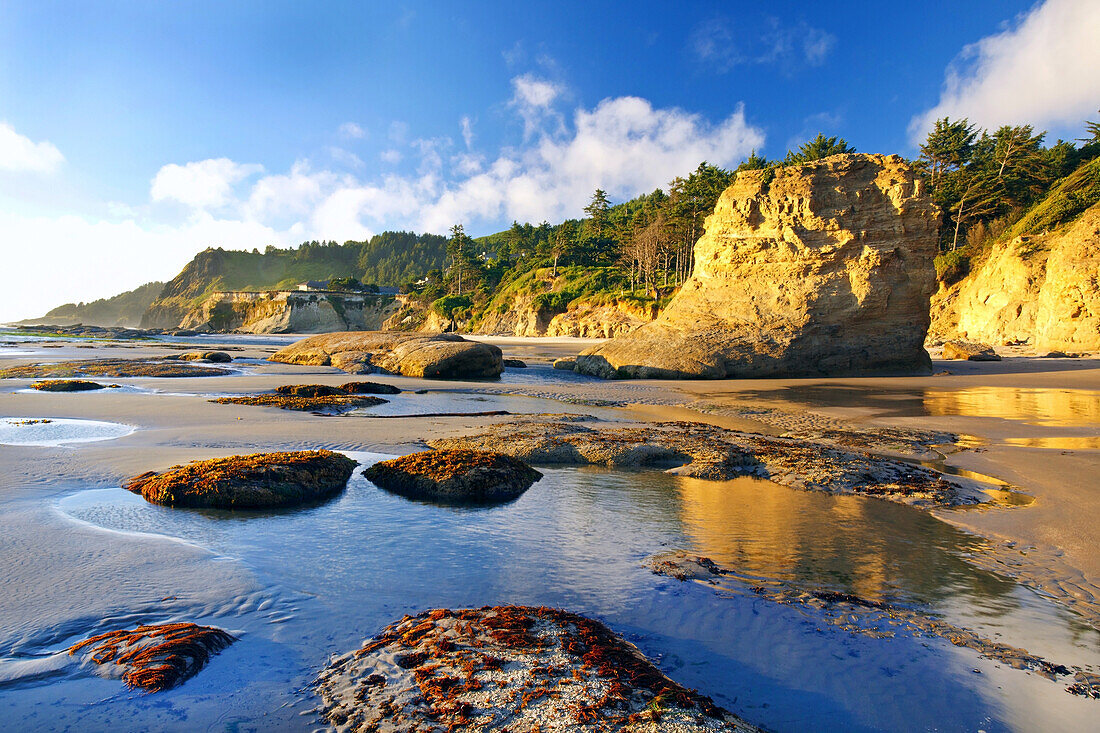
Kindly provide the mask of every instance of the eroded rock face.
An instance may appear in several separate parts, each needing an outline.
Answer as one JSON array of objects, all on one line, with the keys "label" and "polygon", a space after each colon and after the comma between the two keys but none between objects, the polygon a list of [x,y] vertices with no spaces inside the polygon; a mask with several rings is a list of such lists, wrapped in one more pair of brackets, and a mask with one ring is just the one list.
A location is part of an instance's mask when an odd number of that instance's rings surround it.
[{"label": "eroded rock face", "polygon": [[271,453],[261,453],[198,461],[173,467],[162,473],[148,472],[126,481],[121,488],[141,494],[148,502],[170,506],[245,509],[293,506],[327,498],[343,490],[357,462],[341,454],[325,450]]},{"label": "eroded rock face", "polygon": [[934,290],[939,214],[917,173],[899,156],[851,154],[771,171],[743,171],[721,196],[695,249],[694,273],[656,321],[583,353],[577,360],[577,371],[607,378],[706,378],[930,372],[931,364],[923,345],[929,322],[929,299]]},{"label": "eroded rock face", "polygon": [[986,258],[970,276],[938,293],[933,301],[931,335],[936,338],[972,340],[995,344],[1028,342],[1038,351],[1100,351],[1100,207],[1099,203],[1085,211],[1072,225],[1052,233],[1021,237],[996,243]]},{"label": "eroded rock face", "polygon": [[473,730],[558,731],[738,731],[745,733],[757,730],[703,696],[674,682],[648,661],[640,651],[597,621],[565,611],[543,607],[498,606],[458,610],[436,609],[403,618],[353,652],[336,658],[320,673],[315,684],[324,720],[340,731]]},{"label": "eroded rock face", "polygon": [[406,497],[452,504],[481,504],[505,502],[519,497],[534,483],[542,478],[542,474],[516,458],[495,452],[475,450],[434,450],[416,453],[396,459],[378,462],[363,471],[364,476],[381,488]]},{"label": "eroded rock face", "polygon": [[363,331],[322,334],[301,340],[273,354],[270,359],[277,362],[335,367],[351,373],[368,373],[379,370],[406,376],[436,378],[497,378],[503,370],[502,351],[496,346],[469,341],[455,334],[439,334],[376,332]]}]

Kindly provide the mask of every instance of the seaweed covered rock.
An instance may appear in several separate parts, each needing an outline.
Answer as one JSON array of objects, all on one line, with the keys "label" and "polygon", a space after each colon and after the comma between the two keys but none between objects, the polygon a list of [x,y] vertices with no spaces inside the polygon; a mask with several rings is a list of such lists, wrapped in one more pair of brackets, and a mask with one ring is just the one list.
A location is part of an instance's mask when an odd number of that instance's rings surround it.
[{"label": "seaweed covered rock", "polygon": [[364,470],[363,474],[380,488],[406,497],[447,503],[474,504],[502,502],[516,499],[543,475],[517,458],[489,451],[458,449],[426,451],[377,463]]},{"label": "seaweed covered rock", "polygon": [[339,730],[474,730],[505,729],[511,730],[738,731],[746,733],[757,729],[664,675],[637,649],[597,621],[569,612],[545,607],[495,606],[462,610],[435,609],[401,619],[355,651],[334,659],[319,675],[314,686],[322,701],[322,717]]},{"label": "seaweed covered rock", "polygon": [[88,359],[16,366],[0,370],[0,378],[33,378],[40,379],[90,377],[109,377],[114,378],[137,377],[157,377],[168,378],[222,376],[233,374],[230,370],[224,368],[162,360],[154,361],[139,359]]},{"label": "seaweed covered rock", "polygon": [[76,644],[68,649],[69,656],[82,652],[86,660],[111,673],[120,673],[127,686],[152,692],[167,690],[177,686],[202,670],[212,657],[236,641],[235,637],[220,629],[188,623],[170,623],[158,625],[143,625],[131,630],[119,630],[97,635]]},{"label": "seaweed covered rock", "polygon": [[341,454],[325,450],[253,454],[197,461],[173,467],[161,473],[147,472],[124,482],[123,488],[142,495],[148,502],[169,506],[244,509],[283,507],[304,504],[327,498],[343,490],[357,462]]},{"label": "seaweed covered rock", "polygon": [[33,383],[30,388],[40,391],[55,392],[71,392],[100,390],[109,387],[117,387],[120,385],[106,385],[91,381],[75,379],[60,379],[56,380],[46,380]]},{"label": "seaweed covered rock", "polygon": [[389,332],[353,331],[320,334],[299,341],[276,352],[269,359],[278,362],[335,367],[350,373],[363,374],[378,370],[413,377],[442,378],[497,378],[503,370],[502,353],[499,347],[467,340],[455,334],[436,334]]},{"label": "seaweed covered rock", "polygon": [[402,390],[392,385],[377,382],[367,381],[358,381],[341,384],[339,388],[350,394],[386,394],[391,395],[401,393]]},{"label": "seaweed covered rock", "polygon": [[232,361],[233,357],[229,354],[223,351],[206,351],[202,352],[187,352],[179,354],[178,359],[186,361],[203,361],[213,363],[227,363]]},{"label": "seaweed covered rock", "polygon": [[849,450],[827,443],[738,432],[708,424],[678,421],[626,427],[606,427],[562,420],[552,417],[533,416],[491,426],[472,435],[427,440],[428,444],[438,450],[484,450],[490,448],[534,464],[595,465],[618,467],[661,467],[679,475],[710,480],[727,480],[742,476],[762,478],[798,489],[871,496],[900,503],[923,506],[949,506],[978,503],[989,498],[974,481],[941,474],[933,470],[856,449]]},{"label": "seaweed covered rock", "polygon": [[348,395],[340,394],[311,397],[276,393],[216,398],[208,401],[218,404],[233,404],[254,406],[273,407],[288,410],[321,413],[325,415],[338,415],[358,408],[384,404],[387,400],[369,395]]},{"label": "seaweed covered rock", "polygon": [[326,385],[310,384],[303,385],[282,385],[275,388],[276,393],[283,395],[289,395],[303,397],[320,397],[342,395],[348,394],[347,391],[339,387],[334,387]]}]

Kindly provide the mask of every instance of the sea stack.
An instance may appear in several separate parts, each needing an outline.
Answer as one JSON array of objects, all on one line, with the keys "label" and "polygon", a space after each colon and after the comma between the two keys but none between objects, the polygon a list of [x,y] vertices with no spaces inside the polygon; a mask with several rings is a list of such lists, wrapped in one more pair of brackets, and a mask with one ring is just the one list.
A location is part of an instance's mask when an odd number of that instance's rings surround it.
[{"label": "sea stack", "polygon": [[799,165],[741,172],[719,199],[694,250],[693,274],[657,320],[579,355],[576,371],[606,378],[721,378],[930,373],[931,363],[923,345],[929,325],[929,300],[937,285],[932,259],[936,256],[940,214],[917,171],[898,155],[844,154]]}]

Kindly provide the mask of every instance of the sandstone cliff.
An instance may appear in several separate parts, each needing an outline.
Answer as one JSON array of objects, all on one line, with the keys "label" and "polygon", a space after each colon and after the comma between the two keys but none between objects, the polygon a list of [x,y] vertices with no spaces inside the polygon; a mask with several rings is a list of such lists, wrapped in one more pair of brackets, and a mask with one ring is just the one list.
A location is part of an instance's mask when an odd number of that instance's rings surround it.
[{"label": "sandstone cliff", "polygon": [[742,172],[721,196],[696,247],[693,275],[656,321],[582,354],[577,360],[578,371],[605,377],[711,378],[928,372],[931,362],[922,345],[929,325],[929,298],[936,286],[932,259],[936,255],[939,214],[917,173],[899,156],[851,154],[773,170]]},{"label": "sandstone cliff", "polygon": [[929,335],[934,340],[964,339],[997,345],[1027,342],[1039,351],[1100,350],[1100,204],[1095,204],[1069,225],[1047,233],[1017,237],[995,243],[987,256],[969,276],[949,287],[942,288],[932,300],[933,323]]},{"label": "sandstone cliff", "polygon": [[215,293],[195,309],[184,312],[177,325],[182,328],[203,331],[240,331],[254,333],[319,333],[354,330],[378,330],[397,307],[393,299],[368,294],[280,291],[265,292],[237,292]]}]

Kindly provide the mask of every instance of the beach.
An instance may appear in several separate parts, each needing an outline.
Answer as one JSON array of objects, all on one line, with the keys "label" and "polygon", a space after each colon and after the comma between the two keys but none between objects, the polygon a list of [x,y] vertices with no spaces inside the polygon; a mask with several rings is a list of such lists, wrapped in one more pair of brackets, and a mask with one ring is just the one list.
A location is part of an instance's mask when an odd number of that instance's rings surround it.
[{"label": "beach", "polygon": [[[277,344],[209,336],[198,339],[204,349],[223,347],[234,357],[228,377],[98,379],[124,386],[85,394],[28,391],[29,380],[0,380],[0,417],[95,420],[133,428],[119,437],[56,446],[0,445],[0,563],[6,582],[0,613],[0,718],[26,720],[26,729],[105,722],[132,703],[146,724],[171,728],[236,724],[240,729],[310,729],[309,672],[405,613],[447,604],[536,601],[597,615],[655,657],[657,665],[753,723],[775,728],[878,729],[929,715],[927,699],[956,727],[1039,729],[1055,724],[1074,727],[1094,714],[1095,701],[1065,694],[1061,685],[937,641],[930,652],[913,641],[814,635],[801,612],[749,596],[731,601],[705,587],[656,578],[640,567],[640,559],[678,542],[749,574],[788,587],[835,575],[847,591],[929,604],[955,624],[973,623],[1005,643],[1096,673],[1100,619],[1100,477],[1100,358],[1046,359],[1021,355],[990,363],[935,361],[931,377],[606,382],[550,369],[549,363],[592,345],[591,339],[487,339],[530,366],[506,370],[500,381],[454,381],[371,375],[405,390],[371,418],[369,410],[338,416],[209,402],[211,397],[262,392],[282,384],[342,384],[351,377],[333,368],[266,363]],[[269,557],[261,535],[235,536],[250,521],[237,516],[208,531],[197,514],[178,527],[144,514],[141,500],[117,488],[127,477],[197,459],[258,452],[326,448],[365,461],[422,450],[428,440],[477,432],[521,414],[574,413],[630,425],[684,419],[773,436],[898,428],[959,434],[959,442],[921,460],[925,465],[980,479],[1010,498],[973,508],[915,509],[857,496],[832,497],[779,487],[768,496],[663,473],[551,467],[549,483],[507,508],[469,515],[387,497],[376,501],[391,528],[410,522],[392,538],[379,528],[360,536],[322,508],[316,536],[295,534],[290,514],[262,520],[286,523],[304,569],[294,572],[295,556]],[[243,637],[161,708],[66,668],[57,651],[88,632],[152,618],[214,620]],[[808,511],[817,528],[858,524],[853,546],[912,522],[911,543],[926,532],[963,548],[949,566],[969,584],[997,586],[990,609],[960,610],[954,581],[930,577],[893,544],[867,557],[789,532]],[[26,341],[0,347],[0,366],[84,358],[153,358],[180,351],[163,342]],[[360,594],[345,602],[320,568],[388,552],[369,560]],[[499,531],[497,550],[483,558],[476,593],[459,581],[478,543]],[[895,695],[919,682],[925,689],[884,712],[869,702],[874,695]],[[831,554],[844,558],[843,571],[785,570]],[[550,544],[541,560],[525,555],[541,522]],[[1019,618],[1058,618],[1042,636]],[[426,539],[418,558],[410,558],[405,544],[421,531]],[[843,668],[867,689],[828,681]],[[512,415],[438,417],[430,413],[504,411]],[[760,523],[750,537],[731,539],[750,520]],[[410,579],[382,582],[406,562]],[[839,654],[850,658],[841,668],[817,661]],[[589,523],[624,516],[617,530]],[[898,681],[877,671],[894,659]],[[518,512],[515,526],[500,523],[508,511]],[[359,492],[378,491],[358,477]],[[1021,694],[1000,700],[998,687]]]}]

